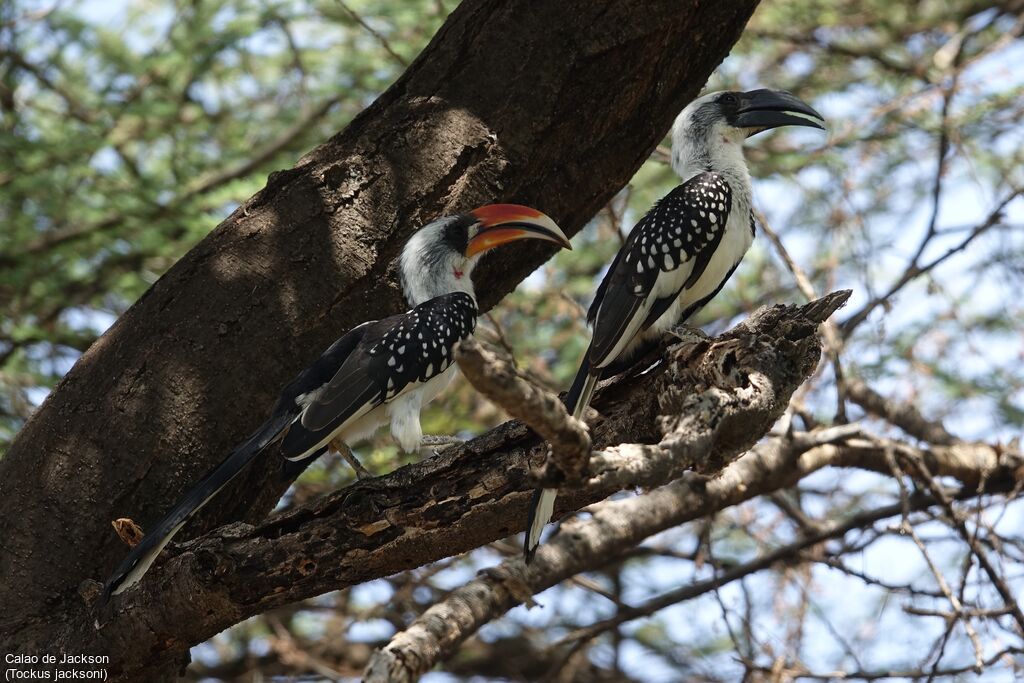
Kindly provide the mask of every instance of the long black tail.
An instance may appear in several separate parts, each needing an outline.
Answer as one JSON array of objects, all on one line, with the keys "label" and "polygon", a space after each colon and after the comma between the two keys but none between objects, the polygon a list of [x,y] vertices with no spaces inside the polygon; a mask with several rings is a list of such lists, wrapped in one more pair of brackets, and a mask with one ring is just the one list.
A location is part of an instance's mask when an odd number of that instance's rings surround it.
[{"label": "long black tail", "polygon": [[577,407],[581,403],[580,399],[583,398],[582,404],[589,404],[590,396],[583,396],[588,384],[588,380],[591,374],[591,368],[589,360],[587,356],[585,356],[578,370],[571,386],[563,400],[568,412],[575,415]]},{"label": "long black tail", "polygon": [[156,526],[151,529],[137,546],[132,550],[107,581],[97,606],[102,606],[113,595],[119,594],[140,580],[161,551],[186,522],[274,440],[294,416],[284,414],[271,419],[231,452],[223,462],[203,477]]},{"label": "long black tail", "polygon": [[[535,491],[529,507],[526,537],[524,545],[524,558],[527,564],[531,562],[540,542],[542,532],[552,515],[557,494],[557,489],[539,489]],[[589,360],[585,357],[564,400],[567,410],[577,419],[581,418],[589,404],[597,381],[597,374],[592,374]]]},{"label": "long black tail", "polygon": [[290,481],[295,479],[305,471],[315,460],[328,451],[328,447],[325,446],[312,454],[300,460],[290,460],[286,458],[281,458],[281,478]]}]

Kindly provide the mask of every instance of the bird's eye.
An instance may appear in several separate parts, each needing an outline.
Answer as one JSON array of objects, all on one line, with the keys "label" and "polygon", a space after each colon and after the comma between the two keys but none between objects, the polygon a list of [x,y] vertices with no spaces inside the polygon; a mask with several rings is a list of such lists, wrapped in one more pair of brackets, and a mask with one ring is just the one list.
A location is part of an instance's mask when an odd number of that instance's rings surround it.
[{"label": "bird's eye", "polygon": [[735,105],[738,103],[739,99],[736,94],[731,92],[727,92],[722,95],[719,101],[724,104]]}]

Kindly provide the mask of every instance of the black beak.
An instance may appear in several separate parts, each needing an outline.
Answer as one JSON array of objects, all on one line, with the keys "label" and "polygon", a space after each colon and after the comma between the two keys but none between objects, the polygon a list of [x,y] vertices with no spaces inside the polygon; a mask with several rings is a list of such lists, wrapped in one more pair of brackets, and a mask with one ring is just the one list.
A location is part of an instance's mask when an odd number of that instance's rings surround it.
[{"label": "black beak", "polygon": [[763,89],[741,93],[739,106],[734,116],[732,125],[738,128],[754,129],[749,134],[751,135],[773,128],[790,125],[805,126],[825,130],[823,117],[809,105],[788,92]]}]

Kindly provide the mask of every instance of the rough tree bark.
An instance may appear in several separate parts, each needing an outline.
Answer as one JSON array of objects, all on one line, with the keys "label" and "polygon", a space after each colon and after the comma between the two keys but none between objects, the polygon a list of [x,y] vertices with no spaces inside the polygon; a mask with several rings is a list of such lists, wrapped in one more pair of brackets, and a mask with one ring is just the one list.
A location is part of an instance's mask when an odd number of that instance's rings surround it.
[{"label": "rough tree bark", "polygon": [[[80,360],[24,428],[0,466],[0,518],[5,532],[0,563],[0,634],[5,652],[45,653],[59,646],[79,653],[84,642],[112,654],[139,633],[117,642],[76,641],[66,625],[87,623],[86,606],[76,591],[83,580],[104,578],[125,552],[109,527],[110,519],[129,515],[145,527],[155,521],[196,478],[261,421],[280,387],[346,328],[403,308],[392,265],[402,243],[416,226],[436,215],[491,201],[514,200],[546,210],[572,234],[627,181],[668,129],[674,115],[694,96],[739,35],[757,1],[585,0],[550,3],[467,1],[458,7],[404,76],[340,134],[304,157],[295,168],[271,175],[266,185],[161,278]],[[247,471],[230,495],[219,496],[192,528],[192,534],[226,521],[261,519],[284,489],[272,462]],[[477,282],[482,305],[488,308],[551,253],[541,246],[502,251],[500,269],[483,265]],[[182,620],[163,646],[178,653],[202,631]],[[436,549],[409,547],[392,564],[418,564],[436,558]],[[175,659],[164,656],[146,680],[172,675]],[[245,614],[211,603],[204,610],[227,609],[218,629]],[[250,605],[263,604],[264,595],[237,596]],[[160,582],[169,595],[192,587]],[[359,488],[345,503],[359,511]],[[514,532],[519,520],[509,520],[504,533]]]}]

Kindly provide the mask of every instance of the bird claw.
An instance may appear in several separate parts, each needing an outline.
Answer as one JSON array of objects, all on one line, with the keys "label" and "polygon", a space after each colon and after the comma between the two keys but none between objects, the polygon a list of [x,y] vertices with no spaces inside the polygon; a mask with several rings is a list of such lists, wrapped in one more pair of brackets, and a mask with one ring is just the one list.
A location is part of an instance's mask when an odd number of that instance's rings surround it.
[{"label": "bird claw", "polygon": [[331,449],[340,454],[354,470],[357,481],[361,481],[365,479],[370,479],[374,477],[361,463],[352,452],[350,447],[339,439],[335,439],[330,444]]},{"label": "bird claw", "polygon": [[421,439],[421,448],[428,448],[433,447],[432,451],[435,456],[448,449],[454,446],[462,446],[466,441],[453,436],[443,435],[423,435]]},{"label": "bird claw", "polygon": [[684,343],[697,343],[708,340],[711,338],[705,333],[701,329],[680,323],[669,329],[668,332]]},{"label": "bird claw", "polygon": [[353,467],[357,481],[361,481],[374,478],[374,475],[363,467],[359,461],[353,456],[350,460],[346,458],[351,466]]}]

